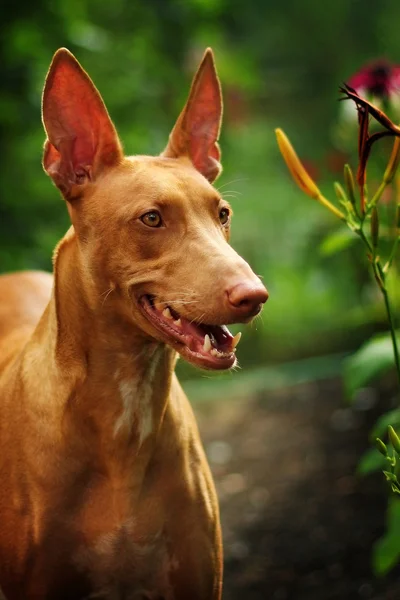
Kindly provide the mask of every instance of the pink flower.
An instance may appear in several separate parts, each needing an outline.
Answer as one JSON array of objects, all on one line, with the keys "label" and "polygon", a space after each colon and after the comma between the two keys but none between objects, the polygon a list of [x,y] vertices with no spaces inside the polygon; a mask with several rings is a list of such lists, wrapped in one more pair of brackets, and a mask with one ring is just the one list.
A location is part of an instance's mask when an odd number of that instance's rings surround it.
[{"label": "pink flower", "polygon": [[388,60],[382,59],[368,64],[349,79],[348,83],[349,87],[353,88],[359,95],[373,98],[376,103],[379,99],[383,102],[396,100],[396,96],[400,96],[400,66],[391,64]]},{"label": "pink flower", "polygon": [[[387,111],[395,122],[400,121],[400,65],[395,65],[384,59],[380,59],[369,63],[364,66],[347,81],[348,88],[354,91],[357,95],[366,100],[373,103],[376,108]],[[353,136],[352,126],[357,122],[355,109],[350,103],[344,103],[341,112],[336,134],[338,142],[343,148],[347,149],[350,143],[349,139]]]},{"label": "pink flower", "polygon": [[[358,116],[359,132],[358,140],[359,162],[357,174],[357,181],[360,187],[361,205],[361,212],[364,213],[365,209],[365,197],[366,169],[372,146],[375,142],[384,137],[391,136],[396,138],[390,159],[384,175],[384,183],[390,183],[394,177],[400,158],[400,127],[394,124],[388,116],[380,108],[357,93],[353,88],[346,84],[339,89],[344,95],[341,100],[352,100],[356,108]],[[371,116],[384,129],[371,134],[369,129]]]}]

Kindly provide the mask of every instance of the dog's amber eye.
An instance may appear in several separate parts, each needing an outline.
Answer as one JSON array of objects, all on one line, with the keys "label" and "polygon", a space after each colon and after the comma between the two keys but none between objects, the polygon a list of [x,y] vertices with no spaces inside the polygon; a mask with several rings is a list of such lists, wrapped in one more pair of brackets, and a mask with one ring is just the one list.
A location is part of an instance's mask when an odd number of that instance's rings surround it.
[{"label": "dog's amber eye", "polygon": [[229,221],[230,217],[230,213],[229,209],[225,208],[222,208],[219,213],[219,218],[222,225],[226,225]]},{"label": "dog's amber eye", "polygon": [[150,227],[160,227],[162,223],[161,214],[157,211],[151,211],[147,213],[146,213],[140,217],[141,221],[146,225]]}]

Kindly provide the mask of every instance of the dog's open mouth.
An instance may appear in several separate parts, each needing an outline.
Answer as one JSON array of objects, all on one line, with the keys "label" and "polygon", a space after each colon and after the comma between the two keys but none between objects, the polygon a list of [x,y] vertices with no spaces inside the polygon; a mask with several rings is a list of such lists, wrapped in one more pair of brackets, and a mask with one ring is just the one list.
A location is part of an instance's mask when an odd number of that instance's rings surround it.
[{"label": "dog's open mouth", "polygon": [[241,335],[239,332],[235,337],[231,334],[226,326],[201,324],[189,320],[180,315],[173,309],[167,305],[158,301],[154,296],[146,295],[141,297],[139,303],[147,319],[161,332],[167,337],[172,346],[182,354],[189,361],[205,368],[218,369],[227,369],[232,367],[236,361],[235,351]]}]

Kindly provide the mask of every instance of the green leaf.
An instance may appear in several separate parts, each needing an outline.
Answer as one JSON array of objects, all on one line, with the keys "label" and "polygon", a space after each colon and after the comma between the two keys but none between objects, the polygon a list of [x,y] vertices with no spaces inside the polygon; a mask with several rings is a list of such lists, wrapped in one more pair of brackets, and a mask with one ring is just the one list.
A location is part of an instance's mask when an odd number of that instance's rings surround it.
[{"label": "green leaf", "polygon": [[381,439],[377,437],[375,440],[375,446],[379,453],[385,457],[385,459],[388,455],[388,452],[387,447]]},{"label": "green leaf", "polygon": [[377,437],[384,437],[387,432],[388,426],[391,425],[396,428],[400,427],[400,409],[396,408],[386,413],[379,417],[374,426],[371,432],[370,438],[374,439]]},{"label": "green leaf", "polygon": [[356,236],[347,226],[346,228],[342,228],[332,233],[326,237],[323,241],[320,246],[320,251],[323,256],[330,256],[345,249],[358,239]]},{"label": "green leaf", "polygon": [[398,563],[400,556],[400,502],[397,498],[390,500],[387,513],[387,532],[375,543],[373,551],[373,566],[375,574],[380,576],[384,575]]},{"label": "green leaf", "polygon": [[373,337],[367,342],[354,354],[344,361],[344,380],[346,393],[351,400],[357,390],[375,379],[382,374],[390,370],[394,365],[393,347],[390,334],[380,334]]},{"label": "green leaf", "polygon": [[398,455],[400,452],[400,440],[397,434],[392,425],[388,425],[388,437],[394,449],[397,453]]},{"label": "green leaf", "polygon": [[390,482],[396,482],[397,478],[395,474],[388,471],[383,471],[383,475],[384,474],[387,481]]},{"label": "green leaf", "polygon": [[359,462],[357,468],[357,473],[363,476],[374,472],[383,469],[387,464],[385,457],[380,454],[375,448],[371,448],[364,453]]}]

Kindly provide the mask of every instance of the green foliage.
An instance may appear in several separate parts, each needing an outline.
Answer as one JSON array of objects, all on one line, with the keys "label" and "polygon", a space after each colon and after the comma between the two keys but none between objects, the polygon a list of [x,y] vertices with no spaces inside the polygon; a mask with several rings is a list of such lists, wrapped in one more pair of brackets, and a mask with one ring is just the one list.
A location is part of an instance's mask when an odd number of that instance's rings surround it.
[{"label": "green foliage", "polygon": [[[400,483],[398,478],[399,472],[400,440],[396,432],[390,424],[387,429],[389,447],[378,437],[375,441],[375,448],[371,448],[364,454],[359,463],[357,471],[361,475],[367,475],[378,470],[382,470],[390,490],[396,495],[389,498],[387,510],[387,525],[385,534],[377,541],[374,547],[372,560],[374,570],[377,575],[384,575],[398,563],[400,556],[400,503],[398,499],[400,492]],[[391,415],[396,417],[393,410]],[[382,426],[383,420],[381,420],[380,426]],[[385,415],[387,421],[389,416]]]},{"label": "green foliage", "polygon": [[351,399],[357,390],[378,378],[381,375],[394,367],[394,362],[392,341],[389,333],[374,336],[369,340],[354,354],[345,360],[344,373],[344,379],[346,392]]},{"label": "green foliage", "polygon": [[381,455],[376,448],[370,448],[364,453],[359,462],[357,468],[357,474],[364,476],[383,469],[386,465],[385,458]]},{"label": "green foliage", "polygon": [[387,529],[385,534],[375,544],[373,552],[373,567],[376,574],[381,576],[385,574],[398,563],[400,556],[400,501],[395,497],[390,499],[387,512]]},{"label": "green foliage", "polygon": [[[102,3],[91,0],[40,0],[9,5],[3,15],[0,45],[2,64],[2,94],[0,100],[0,176],[2,184],[0,203],[0,271],[36,268],[50,269],[52,249],[68,227],[68,216],[61,198],[41,169],[41,150],[44,138],[40,117],[40,97],[44,78],[54,50],[63,45],[73,51],[93,78],[101,92],[123,140],[127,153],[160,153],[185,98],[193,70],[205,46],[214,46],[225,99],[225,116],[221,142],[225,174],[217,183],[235,208],[232,244],[261,274],[272,295],[261,322],[246,331],[238,356],[243,364],[263,364],[267,359],[299,358],[353,347],[352,316],[357,308],[356,326],[366,318],[366,298],[371,285],[357,248],[343,248],[341,265],[333,253],[327,258],[314,251],[332,228],[331,221],[310,201],[306,207],[289,180],[277,152],[272,131],[278,122],[290,123],[301,141],[298,151],[316,166],[323,181],[329,178],[330,134],[340,109],[335,101],[337,87],[369,56],[400,54],[399,36],[383,40],[380,32],[390,13],[393,23],[400,14],[400,7],[383,7],[367,0],[363,16],[363,36],[354,36],[359,22],[358,6],[341,1],[330,6],[328,19],[323,5],[312,0],[302,3],[290,0],[282,8],[271,1],[254,0],[246,9],[239,0],[150,0],[141,3],[124,0]],[[337,43],[337,30],[341,32],[340,48]]]},{"label": "green foliage", "polygon": [[[309,199],[300,198],[279,158],[272,132],[279,122],[296,132],[296,149],[315,168],[322,187],[338,174],[332,170],[331,135],[338,116],[337,87],[369,58],[385,55],[394,59],[400,57],[400,37],[397,31],[400,14],[399,2],[380,3],[365,0],[360,21],[360,3],[343,0],[330,4],[328,19],[325,2],[289,0],[279,5],[271,0],[255,0],[247,6],[237,0],[163,0],[97,2],[93,0],[41,0],[9,4],[3,12],[0,48],[2,71],[2,94],[0,98],[0,176],[2,187],[0,202],[0,271],[51,267],[51,251],[68,226],[67,212],[61,198],[41,169],[40,158],[44,135],[40,118],[40,90],[53,52],[62,45],[74,52],[97,84],[122,137],[127,153],[160,153],[184,100],[192,72],[205,46],[214,47],[225,98],[225,118],[221,142],[225,172],[217,185],[235,209],[232,244],[262,276],[271,294],[263,319],[247,330],[239,349],[241,364],[322,354],[355,347],[354,330],[370,318],[382,320],[360,248],[349,230],[335,229],[330,217]],[[346,388],[349,394],[394,366],[389,336],[377,336],[346,362]],[[393,499],[390,505],[387,535],[375,547],[376,572],[383,573],[397,561],[400,546],[399,503]],[[358,471],[368,474],[386,459],[374,449],[364,456]],[[389,424],[400,425],[400,409],[381,417],[374,430],[374,437],[382,435]],[[302,362],[299,377],[310,371],[315,378],[325,374],[325,366],[317,358],[308,371]],[[277,385],[287,381],[276,368],[270,379]],[[400,305],[399,286],[390,293]],[[265,373],[260,366],[260,385],[265,386]]]},{"label": "green foliage", "polygon": [[[322,193],[299,159],[289,139],[281,129],[276,129],[277,142],[283,158],[294,181],[305,194],[315,200],[349,228],[362,242],[385,309],[389,334],[373,337],[354,355],[345,363],[345,388],[351,398],[357,390],[395,365],[398,382],[400,386],[400,357],[394,318],[393,301],[387,275],[394,262],[399,242],[398,217],[399,179],[390,191],[397,193],[391,211],[384,210],[386,233],[382,236],[381,220],[383,196],[394,179],[400,158],[400,130],[383,111],[372,105],[360,90],[356,90],[345,84],[340,90],[347,100],[354,101],[358,116],[358,135],[357,196],[355,192],[355,181],[350,164],[344,166],[344,182],[346,189],[337,181],[333,185],[338,206]],[[400,454],[400,438],[390,423],[387,428],[389,448],[380,438],[376,438],[374,451],[366,453],[361,460],[358,471],[363,474],[375,471],[380,465],[384,467],[383,474],[393,494],[400,494],[400,487],[398,462]],[[391,154],[380,182],[370,195],[368,190],[367,165],[370,158],[372,144],[389,135],[395,137]],[[378,544],[375,556],[375,568],[380,574],[393,566],[400,554],[400,545],[397,538],[398,519],[391,518],[390,509],[388,531]],[[342,234],[337,239],[331,237],[325,247],[332,254],[348,243]],[[371,117],[383,128],[377,133],[371,133]]]},{"label": "green foliage", "polygon": [[384,414],[379,418],[375,424],[371,433],[371,438],[375,439],[377,437],[383,436],[387,431],[389,424],[397,428],[400,426],[400,409],[396,408]]},{"label": "green foliage", "polygon": [[352,231],[347,227],[343,227],[335,231],[325,237],[320,246],[320,251],[323,256],[330,256],[339,252],[346,249],[357,241]]}]

